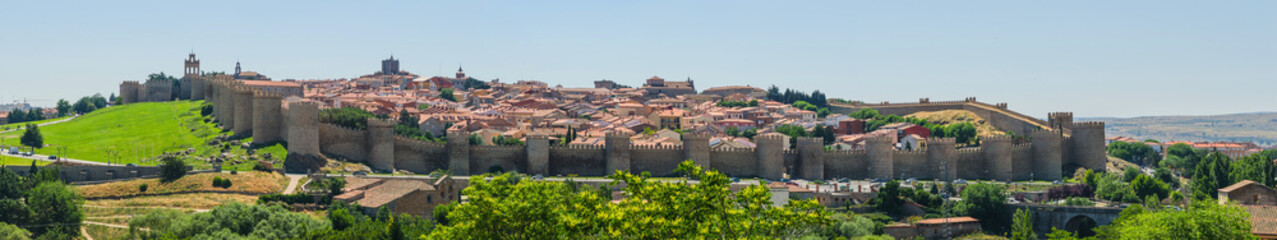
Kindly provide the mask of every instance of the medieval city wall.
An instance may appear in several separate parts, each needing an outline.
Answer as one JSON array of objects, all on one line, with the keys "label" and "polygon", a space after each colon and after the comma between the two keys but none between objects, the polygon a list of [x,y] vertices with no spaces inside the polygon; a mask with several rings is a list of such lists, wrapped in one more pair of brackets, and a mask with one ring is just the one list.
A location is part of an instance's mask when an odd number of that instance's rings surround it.
[{"label": "medieval city wall", "polygon": [[753,148],[733,148],[729,149],[714,150],[710,151],[711,167],[727,175],[741,177],[762,177],[759,172],[758,156]]},{"label": "medieval city wall", "polygon": [[551,176],[575,174],[585,176],[604,176],[612,173],[605,171],[604,150],[602,146],[592,145],[573,145],[569,146],[551,146],[549,149],[549,158],[548,171]]},{"label": "medieval city wall", "polygon": [[848,114],[866,108],[876,109],[882,115],[892,114],[902,116],[920,112],[951,110],[967,110],[986,120],[988,124],[997,128],[1018,133],[1026,133],[1035,129],[1050,129],[1047,122],[1009,110],[1006,103],[990,104],[979,102],[974,98],[970,98],[960,101],[931,101],[924,97],[917,102],[901,103],[894,103],[886,102],[874,104],[848,104],[833,102],[829,103],[831,112],[841,114]]},{"label": "medieval city wall", "polygon": [[684,156],[683,146],[679,145],[636,145],[631,148],[631,167],[630,171],[636,173],[648,172],[657,177],[674,176],[679,175],[674,172],[680,162],[689,159]]},{"label": "medieval city wall", "polygon": [[447,153],[443,144],[395,136],[395,168],[420,173],[428,173],[438,169],[447,169]]},{"label": "medieval city wall", "polygon": [[[549,146],[544,136],[530,136],[526,146],[470,146],[466,133],[449,133],[447,145],[394,136],[392,121],[369,119],[369,130],[350,129],[318,122],[318,104],[309,102],[286,102],[273,97],[253,93],[234,80],[200,78],[204,81],[205,100],[214,104],[215,118],[227,129],[265,141],[275,139],[288,142],[290,154],[321,154],[366,163],[380,171],[406,170],[423,174],[442,168],[460,175],[480,174],[499,166],[500,170],[552,176],[559,175],[604,176],[617,169],[634,173],[649,172],[656,176],[676,176],[675,169],[683,160],[691,160],[733,176],[777,179],[786,173],[793,178],[821,179],[842,178],[994,179],[998,180],[1059,179],[1062,169],[1071,165],[1102,169],[1104,161],[1103,123],[1073,122],[1069,113],[1053,113],[1049,124],[1006,110],[1006,104],[990,105],[973,101],[931,102],[925,99],[919,103],[899,104],[855,105],[879,109],[880,113],[905,115],[912,112],[962,109],[974,112],[1000,128],[1025,129],[1020,135],[1028,132],[1033,143],[1013,144],[1008,136],[982,136],[982,147],[957,149],[951,138],[928,138],[928,146],[912,151],[895,150],[889,140],[876,138],[866,140],[866,150],[826,151],[816,138],[800,138],[792,149],[784,149],[785,137],[777,134],[765,134],[756,137],[756,148],[710,150],[707,135],[684,134],[684,143],[655,146],[637,146],[630,143],[629,134],[609,134],[604,145]],[[147,86],[128,82],[120,84],[122,89],[142,89]],[[123,91],[121,96],[128,102],[128,93]],[[200,88],[193,83],[190,92]]]}]

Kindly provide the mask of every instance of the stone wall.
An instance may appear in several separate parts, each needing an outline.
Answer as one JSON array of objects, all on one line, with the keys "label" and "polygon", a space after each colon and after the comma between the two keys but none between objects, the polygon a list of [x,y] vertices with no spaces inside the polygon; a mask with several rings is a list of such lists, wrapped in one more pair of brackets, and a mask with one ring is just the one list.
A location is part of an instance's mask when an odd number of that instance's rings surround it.
[{"label": "stone wall", "polygon": [[[140,178],[160,176],[160,168],[153,166],[62,166],[58,168],[63,182],[72,183],[94,181]],[[26,176],[31,166],[6,166],[7,169],[16,173],[21,176]],[[39,167],[41,169],[48,167]]]},{"label": "stone wall", "polygon": [[165,79],[166,80],[148,80],[145,84],[145,100],[141,101],[150,102],[160,102],[173,100],[173,81]]},{"label": "stone wall", "polygon": [[605,171],[604,151],[603,146],[593,145],[574,145],[572,146],[551,146],[549,149],[549,159],[551,159],[549,166],[549,174],[552,176],[575,174],[585,176],[603,176],[613,173]]},{"label": "stone wall", "polygon": [[710,166],[714,169],[731,176],[742,177],[763,177],[759,171],[759,167],[757,155],[753,149],[747,148],[737,148],[735,149],[729,149],[713,150],[709,152],[711,162]]},{"label": "stone wall", "polygon": [[120,84],[120,98],[121,104],[135,103],[140,101],[139,98],[139,93],[140,83],[136,81],[125,81]]},{"label": "stone wall", "polygon": [[677,145],[664,145],[658,146],[647,145],[643,146],[633,146],[631,150],[631,167],[629,171],[634,173],[649,172],[654,176],[662,177],[671,176],[678,176],[674,171],[677,167],[679,163],[689,159],[684,156],[684,147]]},{"label": "stone wall", "polygon": [[438,169],[447,169],[447,153],[443,144],[401,137],[395,137],[395,155],[395,169],[405,170],[420,173],[428,173]]},{"label": "stone wall", "polygon": [[253,106],[253,115],[252,128],[253,144],[265,144],[277,142],[283,140],[281,127],[283,119],[282,114],[282,99],[281,95],[257,91],[254,93]]},{"label": "stone wall", "polygon": [[365,138],[367,131],[347,128],[331,124],[319,123],[319,145],[321,152],[331,157],[338,157],[357,162],[366,162],[369,157],[367,153]]},{"label": "stone wall", "polygon": [[493,172],[494,166],[498,167],[503,171],[516,171],[522,173],[528,173],[526,166],[527,154],[524,146],[471,146],[470,155],[470,167],[473,175],[476,172],[482,173]]}]

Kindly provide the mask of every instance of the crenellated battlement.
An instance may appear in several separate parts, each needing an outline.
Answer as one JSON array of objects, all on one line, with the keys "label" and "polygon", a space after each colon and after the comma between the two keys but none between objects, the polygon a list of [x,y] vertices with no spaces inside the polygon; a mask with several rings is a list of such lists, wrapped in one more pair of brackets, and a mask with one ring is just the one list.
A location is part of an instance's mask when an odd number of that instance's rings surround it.
[{"label": "crenellated battlement", "polygon": [[933,146],[938,146],[942,145],[949,146],[951,147],[956,145],[956,138],[952,138],[948,137],[944,138],[938,137],[931,137],[927,138],[927,144]]},{"label": "crenellated battlement", "polygon": [[983,153],[983,149],[978,147],[974,148],[963,148],[957,149],[955,150],[959,153],[972,154],[976,154]]},{"label": "crenellated battlement", "polygon": [[734,148],[728,147],[730,148],[726,148],[712,149],[711,152],[716,153],[728,153],[739,152],[750,153],[755,152],[755,148]]},{"label": "crenellated battlement", "polygon": [[1048,113],[1048,118],[1054,119],[1055,118],[1065,118],[1072,119],[1073,117],[1073,113],[1071,112],[1052,112]]},{"label": "crenellated battlement", "polygon": [[470,147],[472,152],[485,151],[523,151],[525,146],[517,145],[477,145]]},{"label": "crenellated battlement", "polygon": [[1074,128],[1095,128],[1102,129],[1106,126],[1104,122],[1096,121],[1086,121],[1084,122],[1074,122],[1073,124]]},{"label": "crenellated battlement", "polygon": [[630,149],[636,151],[657,150],[682,150],[684,149],[682,145],[674,144],[645,144],[643,145],[632,145]]},{"label": "crenellated battlement", "polygon": [[786,136],[782,134],[776,133],[767,133],[769,134],[764,134],[755,136],[755,141],[771,140],[778,141],[784,141]]},{"label": "crenellated battlement", "polygon": [[684,139],[700,139],[707,140],[711,138],[711,136],[707,134],[701,133],[684,133],[680,136]]},{"label": "crenellated battlement", "polygon": [[548,147],[553,150],[603,150],[606,145],[590,144],[570,144],[565,146],[563,145],[557,145]]},{"label": "crenellated battlement", "polygon": [[544,135],[536,134],[532,135],[528,135],[524,138],[526,138],[526,141],[543,140],[548,140],[548,136]]},{"label": "crenellated battlement", "polygon": [[283,97],[281,94],[272,92],[268,92],[257,90],[253,90],[253,94],[254,98],[278,99],[282,99]]},{"label": "crenellated battlement", "polygon": [[139,86],[140,84],[140,82],[138,81],[123,81],[121,84],[121,86]]},{"label": "crenellated battlement", "polygon": [[614,138],[612,139],[619,138],[623,138],[628,139],[632,137],[633,135],[632,133],[621,131],[607,131],[605,134],[605,138]]},{"label": "crenellated battlement", "polygon": [[870,137],[864,140],[867,145],[870,144],[894,144],[894,142],[892,138],[887,136],[873,136],[875,137]]},{"label": "crenellated battlement", "polygon": [[436,142],[417,139],[400,136],[394,136],[395,142],[401,142],[413,145],[417,145],[432,148],[442,148],[446,145]]},{"label": "crenellated battlement", "polygon": [[1015,150],[1026,150],[1031,148],[1032,144],[1033,143],[1015,143],[1017,144],[1013,144],[1012,149]]},{"label": "crenellated battlement", "polygon": [[982,142],[1010,142],[1012,141],[1012,137],[1008,135],[981,135],[980,138]]},{"label": "crenellated battlement", "polygon": [[367,123],[368,128],[392,128],[397,124],[393,120],[385,119],[372,118],[368,118]]},{"label": "crenellated battlement", "polygon": [[824,152],[828,156],[833,156],[854,155],[862,155],[867,153],[866,150],[862,149],[852,149],[848,150],[829,150]]}]

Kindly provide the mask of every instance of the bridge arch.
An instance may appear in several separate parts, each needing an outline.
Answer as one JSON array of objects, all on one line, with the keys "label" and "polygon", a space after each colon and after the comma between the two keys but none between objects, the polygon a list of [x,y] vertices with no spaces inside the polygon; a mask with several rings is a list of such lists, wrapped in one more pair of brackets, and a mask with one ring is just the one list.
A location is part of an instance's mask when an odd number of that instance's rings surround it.
[{"label": "bridge arch", "polygon": [[1093,218],[1084,214],[1079,214],[1072,217],[1065,223],[1064,230],[1073,233],[1078,237],[1088,237],[1096,235],[1095,228],[1099,226],[1096,220]]}]

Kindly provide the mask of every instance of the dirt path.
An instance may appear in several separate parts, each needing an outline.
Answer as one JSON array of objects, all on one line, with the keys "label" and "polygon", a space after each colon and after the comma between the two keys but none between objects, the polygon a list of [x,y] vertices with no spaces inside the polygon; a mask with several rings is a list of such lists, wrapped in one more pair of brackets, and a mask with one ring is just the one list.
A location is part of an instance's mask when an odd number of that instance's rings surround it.
[{"label": "dirt path", "polygon": [[90,240],[94,240],[94,238],[88,233],[86,228],[82,226],[81,225],[80,229],[82,236],[86,238],[84,239]]},{"label": "dirt path", "polygon": [[301,178],[305,177],[305,175],[296,174],[292,174],[290,175],[286,175],[289,179],[289,183],[287,187],[285,189],[283,193],[284,194],[291,194],[295,192],[299,182]]},{"label": "dirt path", "polygon": [[138,207],[134,206],[124,207],[100,206],[96,205],[90,205],[86,204],[81,206],[87,207],[98,208],[127,208],[150,209],[160,209],[183,210],[192,210],[196,212],[207,212],[211,210],[209,209],[186,208],[174,207]]}]

